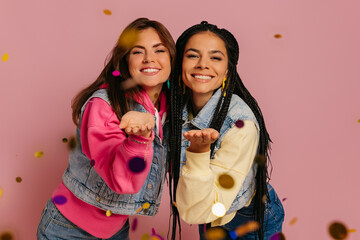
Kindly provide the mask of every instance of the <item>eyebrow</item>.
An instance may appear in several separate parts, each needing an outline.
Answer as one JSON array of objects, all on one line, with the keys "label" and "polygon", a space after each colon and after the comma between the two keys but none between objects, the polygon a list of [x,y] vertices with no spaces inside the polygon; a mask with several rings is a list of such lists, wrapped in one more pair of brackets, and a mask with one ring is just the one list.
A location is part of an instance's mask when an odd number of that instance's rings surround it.
[{"label": "eyebrow", "polygon": [[[162,43],[158,43],[154,45],[153,44],[152,48],[156,48],[160,46],[166,46]],[[134,48],[138,48],[145,49],[145,47],[140,45],[136,45],[132,47]]]},{"label": "eyebrow", "polygon": [[[225,58],[225,56],[224,53],[222,51],[218,50],[210,50],[212,51],[208,51],[213,54],[218,53],[222,54]],[[188,51],[193,51],[197,53],[200,53],[200,51],[196,49],[192,48],[190,48],[186,50],[185,53],[190,52]]]}]

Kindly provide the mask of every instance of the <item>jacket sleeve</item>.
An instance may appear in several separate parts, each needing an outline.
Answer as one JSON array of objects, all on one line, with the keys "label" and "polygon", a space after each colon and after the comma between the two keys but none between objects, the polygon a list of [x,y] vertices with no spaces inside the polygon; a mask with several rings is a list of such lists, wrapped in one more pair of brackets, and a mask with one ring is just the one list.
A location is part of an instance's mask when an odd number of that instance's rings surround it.
[{"label": "jacket sleeve", "polygon": [[[117,193],[122,194],[133,194],[139,192],[143,185],[149,172],[151,166],[153,154],[152,142],[154,138],[154,131],[150,140],[141,136],[131,135],[135,141],[128,138],[123,130],[119,128],[120,122],[110,105],[100,98],[93,98],[87,104],[82,118],[81,127],[81,141],[83,153],[91,160],[94,160],[94,166],[95,170],[103,179],[110,188]],[[132,172],[128,167],[129,161],[136,157],[145,159],[145,169],[139,173]],[[146,142],[148,144],[141,144]]]},{"label": "jacket sleeve", "polygon": [[[232,213],[220,218],[212,213],[212,208],[215,202],[221,202],[227,211],[230,207],[241,187],[252,165],[257,152],[258,142],[258,132],[255,123],[251,121],[246,121],[243,128],[233,127],[226,133],[222,141],[219,150],[214,154],[214,159],[210,161],[210,152],[198,153],[190,152],[186,150],[186,163],[182,168],[177,189],[176,200],[179,213],[182,219],[189,224],[202,224],[212,222],[222,223],[214,225],[223,225],[230,221],[235,215]],[[230,175],[235,182],[233,187],[229,189],[225,189],[220,186],[218,178],[223,173]]]}]

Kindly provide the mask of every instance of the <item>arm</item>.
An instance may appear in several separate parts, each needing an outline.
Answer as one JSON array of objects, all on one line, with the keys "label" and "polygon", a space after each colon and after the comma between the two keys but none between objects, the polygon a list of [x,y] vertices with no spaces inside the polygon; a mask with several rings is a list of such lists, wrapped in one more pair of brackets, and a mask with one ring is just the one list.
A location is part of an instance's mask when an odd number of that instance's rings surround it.
[{"label": "arm", "polygon": [[[153,154],[152,142],[154,137],[146,138],[140,135],[132,135],[133,140],[127,137],[125,133],[119,126],[120,122],[111,107],[103,100],[99,98],[93,98],[88,103],[83,114],[81,126],[81,140],[83,152],[89,159],[95,161],[94,169],[104,180],[109,187],[114,191],[120,194],[130,194],[137,193],[142,187],[145,181],[151,166]],[[144,171],[137,173],[131,172],[128,168],[129,161],[136,156],[146,160],[146,165]],[[142,144],[136,142],[148,142],[148,144]]]},{"label": "arm", "polygon": [[[186,163],[182,169],[177,189],[177,204],[180,215],[184,221],[190,224],[200,224],[212,222],[219,218],[212,213],[212,207],[215,202],[221,202],[225,207],[227,212],[239,191],[253,163],[254,158],[256,154],[258,145],[258,133],[255,124],[250,121],[245,121],[245,125],[242,129],[234,127],[227,132],[222,141],[220,148],[216,153],[213,160],[210,161],[210,151],[198,153],[199,152],[190,152],[191,146],[186,150]],[[230,175],[235,181],[234,186],[230,189],[224,189],[219,185],[218,178],[223,173]]]}]

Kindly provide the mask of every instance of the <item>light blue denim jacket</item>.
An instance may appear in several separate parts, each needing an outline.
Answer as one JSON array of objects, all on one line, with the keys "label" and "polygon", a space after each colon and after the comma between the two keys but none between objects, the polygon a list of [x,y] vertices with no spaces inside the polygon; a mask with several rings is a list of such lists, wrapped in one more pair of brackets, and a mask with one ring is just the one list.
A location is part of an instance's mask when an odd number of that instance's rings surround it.
[{"label": "light blue denim jacket", "polygon": [[[211,159],[213,159],[214,155],[220,147],[221,142],[227,132],[234,126],[236,121],[240,119],[243,120],[252,120],[256,125],[259,132],[259,125],[252,111],[246,103],[238,96],[234,94],[232,97],[227,115],[221,128],[219,134],[220,134],[215,146]],[[209,127],[217,104],[220,98],[221,90],[219,88],[211,98],[196,116],[196,117],[189,121],[187,103],[184,107],[182,117],[183,120],[182,133],[196,129],[204,129]],[[257,164],[254,162],[240,190],[226,214],[234,212],[243,207],[251,198],[255,190],[255,179]],[[185,165],[186,160],[185,149],[190,146],[190,141],[182,137],[181,163],[181,167]]]},{"label": "light blue denim jacket", "polygon": [[[82,151],[80,135],[80,125],[76,130],[76,134],[77,146],[70,152],[69,159],[69,164],[63,175],[63,182],[70,191],[77,197],[83,201],[106,211],[110,209],[112,213],[126,215],[136,215],[134,214],[154,216],[157,213],[160,203],[166,172],[166,163],[167,145],[166,141],[162,141],[156,133],[152,146],[154,150],[151,168],[143,186],[137,194],[119,194],[111,190],[90,164],[90,161]],[[84,105],[81,110],[81,117],[88,102],[91,98],[98,97],[104,100],[110,105],[107,93],[105,89],[100,89],[91,96]],[[145,108],[133,100],[130,104],[130,109],[141,112],[147,112]],[[163,127],[163,139],[166,140],[168,135],[168,129],[166,121]],[[148,209],[143,209],[137,213],[137,209],[147,202],[151,205]],[[155,126],[154,132],[157,133],[157,126]],[[78,124],[81,125],[81,118]],[[100,202],[98,200],[100,196]]]}]

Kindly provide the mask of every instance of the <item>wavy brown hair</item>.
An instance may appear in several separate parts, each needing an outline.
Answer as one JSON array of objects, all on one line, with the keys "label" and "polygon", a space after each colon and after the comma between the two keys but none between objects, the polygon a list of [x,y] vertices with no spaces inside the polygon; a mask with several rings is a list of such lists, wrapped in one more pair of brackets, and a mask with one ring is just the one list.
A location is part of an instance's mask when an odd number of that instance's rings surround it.
[{"label": "wavy brown hair", "polygon": [[[120,119],[129,109],[125,95],[128,91],[133,94],[140,91],[140,86],[127,90],[122,87],[121,82],[131,77],[128,68],[127,58],[132,48],[131,44],[120,44],[129,41],[129,33],[135,33],[150,28],[155,29],[164,46],[169,50],[171,65],[173,69],[175,58],[175,43],[169,31],[165,27],[164,25],[156,21],[145,18],[138,18],[129,24],[122,32],[115,46],[112,50],[107,59],[103,70],[94,82],[84,89],[79,92],[74,98],[72,102],[72,118],[74,123],[78,126],[82,107],[90,96],[103,84],[108,84],[107,92],[110,100],[111,105],[117,116]],[[112,72],[116,70],[120,72],[120,76],[113,76]]]}]

